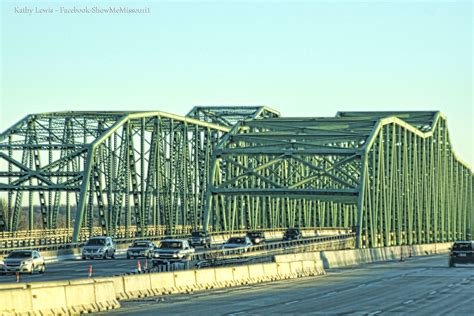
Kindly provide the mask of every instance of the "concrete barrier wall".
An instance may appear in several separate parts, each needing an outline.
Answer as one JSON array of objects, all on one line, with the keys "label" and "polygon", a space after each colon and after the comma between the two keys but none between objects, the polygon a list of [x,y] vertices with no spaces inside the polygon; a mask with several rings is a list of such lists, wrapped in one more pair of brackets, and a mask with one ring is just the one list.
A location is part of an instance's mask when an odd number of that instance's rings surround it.
[{"label": "concrete barrier wall", "polygon": [[382,248],[361,249],[357,249],[330,251],[311,252],[283,255],[278,255],[274,256],[274,261],[280,263],[310,260],[317,261],[319,260],[323,262],[325,268],[333,268],[357,265],[359,264],[392,260],[399,260],[411,256],[418,256],[429,255],[439,253],[447,253],[452,244],[453,243],[439,243],[437,244],[432,244],[408,246],[398,246]]},{"label": "concrete barrier wall", "polygon": [[27,313],[33,310],[32,305],[32,297],[31,292],[29,288],[14,288],[12,289],[0,289],[0,315],[8,315],[16,313]]},{"label": "concrete barrier wall", "polygon": [[37,315],[52,314],[77,314],[87,312],[96,312],[103,311],[120,307],[115,295],[114,283],[110,281],[90,280],[79,282],[41,282],[28,284],[22,288],[0,288],[0,315],[39,314]]},{"label": "concrete barrier wall", "polygon": [[307,260],[305,261],[290,263],[273,263],[257,264],[227,267],[210,268],[195,270],[188,270],[173,272],[120,276],[108,278],[100,278],[95,280],[99,282],[107,282],[115,287],[112,291],[117,299],[128,299],[147,296],[168,294],[175,293],[188,293],[194,291],[243,285],[268,281],[308,276],[321,275],[325,274],[322,262]]}]

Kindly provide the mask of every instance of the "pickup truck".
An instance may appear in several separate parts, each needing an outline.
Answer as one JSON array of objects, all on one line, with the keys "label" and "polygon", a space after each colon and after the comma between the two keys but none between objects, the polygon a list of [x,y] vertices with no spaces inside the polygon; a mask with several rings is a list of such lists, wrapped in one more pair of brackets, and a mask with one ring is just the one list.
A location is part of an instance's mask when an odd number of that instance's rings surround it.
[{"label": "pickup truck", "polygon": [[166,239],[161,241],[160,245],[154,249],[153,256],[153,262],[156,263],[174,262],[178,262],[189,261],[190,257],[196,250],[190,246],[187,240],[171,239]]}]

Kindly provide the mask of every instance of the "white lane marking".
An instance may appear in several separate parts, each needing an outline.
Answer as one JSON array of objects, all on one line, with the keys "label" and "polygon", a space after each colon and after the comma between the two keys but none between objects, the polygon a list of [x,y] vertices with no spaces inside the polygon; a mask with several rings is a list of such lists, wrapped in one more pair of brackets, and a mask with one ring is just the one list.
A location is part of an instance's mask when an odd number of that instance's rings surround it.
[{"label": "white lane marking", "polygon": [[335,291],[331,292],[330,292],[323,295],[324,296],[328,296],[338,293]]},{"label": "white lane marking", "polygon": [[433,295],[437,293],[437,291],[433,291],[429,293],[429,295]]},{"label": "white lane marking", "polygon": [[383,312],[379,310],[371,313],[366,314],[368,315],[376,315],[381,313]]},{"label": "white lane marking", "polygon": [[294,301],[286,302],[285,305],[289,305],[299,302],[297,299],[296,301]]},{"label": "white lane marking", "polygon": [[246,312],[242,311],[240,312],[239,312],[228,314],[229,316],[240,315],[245,313]]},{"label": "white lane marking", "polygon": [[449,284],[448,287],[450,288],[454,286],[454,284]]},{"label": "white lane marking", "polygon": [[403,302],[403,304],[410,304],[414,301],[413,300],[410,300]]}]

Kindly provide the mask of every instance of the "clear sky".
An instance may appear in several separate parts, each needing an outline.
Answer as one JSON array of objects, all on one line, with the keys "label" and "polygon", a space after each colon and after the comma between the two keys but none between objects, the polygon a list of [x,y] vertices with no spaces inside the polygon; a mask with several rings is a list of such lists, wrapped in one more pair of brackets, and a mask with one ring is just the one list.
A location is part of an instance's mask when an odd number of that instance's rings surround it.
[{"label": "clear sky", "polygon": [[[98,0],[40,1],[2,0],[1,92],[0,127],[2,131],[29,112],[76,110],[160,110],[184,115],[196,104],[264,104],[276,108],[286,116],[332,116],[339,110],[440,110],[446,114],[456,152],[472,166],[474,165],[473,90],[473,1],[326,1],[206,1],[122,1]],[[110,7],[149,8],[150,14],[108,14],[60,13],[61,8],[74,8]],[[42,9],[51,8],[53,13],[22,13],[14,11],[25,7]]]}]

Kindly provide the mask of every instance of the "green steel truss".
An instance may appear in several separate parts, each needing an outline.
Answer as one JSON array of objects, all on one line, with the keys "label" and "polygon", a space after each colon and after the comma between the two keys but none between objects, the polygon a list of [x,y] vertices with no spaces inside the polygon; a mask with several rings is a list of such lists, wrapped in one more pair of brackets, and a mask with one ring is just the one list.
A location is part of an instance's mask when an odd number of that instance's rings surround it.
[{"label": "green steel truss", "polygon": [[230,128],[240,121],[245,119],[266,118],[272,118],[281,116],[279,112],[266,106],[196,106],[185,116],[194,118],[203,121],[229,127]]},{"label": "green steel truss", "polygon": [[73,240],[77,240],[81,231],[97,232],[97,227],[105,234],[130,236],[162,231],[172,234],[188,227],[228,232],[244,229],[298,227],[353,227],[357,229],[358,245],[364,247],[422,243],[466,238],[473,230],[473,172],[452,152],[445,117],[438,112],[341,112],[330,118],[280,118],[279,112],[264,106],[243,107],[239,106],[197,106],[186,117],[162,112],[70,112],[30,114],[0,135],[0,197],[5,197],[6,203],[0,203],[0,230],[9,232],[60,229],[74,227]]},{"label": "green steel truss", "polygon": [[355,227],[359,247],[372,247],[445,241],[466,238],[473,232],[474,219],[472,170],[452,153],[445,116],[438,112],[340,112],[333,118],[274,118],[245,120],[237,123],[218,145],[213,153],[205,211],[205,226],[222,232],[243,229],[290,227]]},{"label": "green steel truss", "polygon": [[[202,222],[201,215],[211,153],[221,136],[229,130],[225,127],[162,112],[98,113],[67,112],[29,115],[0,136],[0,157],[8,169],[0,173],[0,190],[7,191],[7,213],[4,230],[14,231],[18,228],[20,213],[26,203],[28,210],[28,230],[35,229],[34,206],[41,208],[41,224],[39,228],[53,229],[58,227],[57,215],[61,206],[66,208],[66,228],[74,221],[74,240],[84,225],[92,231],[93,226],[101,226],[104,233],[113,234],[115,229],[121,225],[128,227],[135,225],[142,231],[150,225],[165,225],[171,234],[178,225],[198,226]],[[71,210],[76,214],[72,218]]]}]

